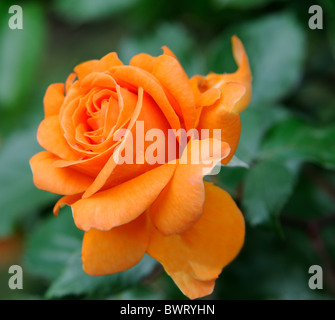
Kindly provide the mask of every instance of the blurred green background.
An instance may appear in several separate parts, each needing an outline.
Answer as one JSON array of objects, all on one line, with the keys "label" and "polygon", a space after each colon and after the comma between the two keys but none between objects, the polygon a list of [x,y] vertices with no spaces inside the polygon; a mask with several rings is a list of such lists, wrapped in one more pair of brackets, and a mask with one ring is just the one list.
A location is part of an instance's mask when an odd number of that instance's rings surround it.
[{"label": "blurred green background", "polygon": [[[335,63],[335,2],[330,0],[321,1],[251,0],[108,0],[67,0],[14,2],[23,8],[23,30],[12,30],[8,27],[9,9],[13,1],[0,2],[0,256],[0,299],[185,299],[172,281],[150,257],[146,257],[139,265],[123,273],[104,277],[90,277],[82,272],[80,258],[82,232],[75,228],[69,208],[62,209],[58,218],[52,216],[52,206],[59,197],[39,190],[34,187],[28,161],[30,157],[40,150],[36,140],[36,133],[39,122],[43,119],[43,96],[48,84],[64,81],[75,65],[86,60],[99,58],[112,51],[117,51],[124,64],[136,53],[145,52],[156,55],[161,54],[161,45],[167,45],[175,52],[189,76],[197,74],[232,72],[237,68],[232,57],[230,38],[234,33],[243,41],[249,57],[253,75],[253,98],[250,106],[242,115],[242,136],[236,155],[250,167],[225,167],[214,181],[230,192],[245,215],[247,228],[245,245],[237,259],[223,270],[210,299],[335,299]],[[15,263],[23,267],[23,290],[8,289],[8,266]],[[323,8],[323,30],[309,30],[309,6],[317,4]],[[323,269],[323,289],[311,290],[307,283],[311,276],[308,272],[310,265],[320,265]]]}]

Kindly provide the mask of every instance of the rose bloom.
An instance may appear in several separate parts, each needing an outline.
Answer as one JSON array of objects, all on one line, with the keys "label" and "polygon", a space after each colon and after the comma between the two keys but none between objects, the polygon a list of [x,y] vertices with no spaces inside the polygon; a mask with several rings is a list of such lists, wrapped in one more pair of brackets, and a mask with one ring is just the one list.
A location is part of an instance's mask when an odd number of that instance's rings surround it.
[{"label": "rose bloom", "polygon": [[[249,105],[251,94],[251,75],[247,55],[238,37],[232,37],[233,51],[238,68],[233,74],[220,74],[210,73],[206,77],[198,75],[189,79],[176,57],[167,47],[163,47],[163,54],[157,57],[142,53],[133,57],[128,65],[124,65],[115,53],[110,53],[99,60],[88,61],[76,66],[64,84],[58,83],[49,86],[44,97],[45,118],[39,126],[37,136],[39,144],[46,150],[33,156],[30,161],[35,184],[38,188],[64,196],[55,204],[54,213],[58,213],[60,206],[71,205],[75,225],[84,232],[82,251],[83,268],[89,275],[105,275],[123,271],[136,265],[146,253],[161,263],[166,271],[185,295],[192,299],[209,295],[213,290],[216,280],[224,267],[236,257],[244,242],[245,228],[243,216],[234,201],[228,193],[211,183],[204,182],[203,178],[217,163],[227,164],[234,155],[240,136],[240,112]],[[136,124],[139,120],[144,126],[144,134],[153,129],[159,129],[163,132],[173,129],[198,130],[209,129],[208,134],[204,134],[197,140],[190,137],[183,151],[176,153],[177,159],[160,164],[149,164],[144,157],[146,151],[154,142],[147,139],[140,146],[136,145]],[[115,159],[120,158],[127,147],[134,146],[133,163],[118,163]],[[185,162],[181,164],[179,160],[191,154],[198,154],[198,163]],[[220,145],[213,143],[217,138],[211,133],[213,129],[221,129]],[[168,155],[171,136],[166,134],[164,147]],[[212,145],[210,165],[203,151]],[[176,134],[174,143],[177,147],[180,139]],[[120,137],[121,129],[126,129],[128,133]]]}]

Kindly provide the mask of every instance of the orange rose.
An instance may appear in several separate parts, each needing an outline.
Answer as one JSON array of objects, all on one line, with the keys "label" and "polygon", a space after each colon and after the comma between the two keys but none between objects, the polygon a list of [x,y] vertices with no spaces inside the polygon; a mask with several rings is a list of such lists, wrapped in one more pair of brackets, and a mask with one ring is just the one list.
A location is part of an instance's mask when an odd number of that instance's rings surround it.
[{"label": "orange rose", "polygon": [[[159,261],[185,295],[193,299],[210,294],[223,267],[233,260],[241,248],[244,240],[244,220],[238,208],[228,193],[210,183],[203,183],[203,177],[219,162],[228,163],[236,149],[240,134],[239,112],[248,106],[251,93],[251,76],[247,57],[240,40],[233,36],[233,51],[239,69],[233,74],[198,76],[189,79],[175,56],[168,48],[164,47],[164,53],[156,58],[146,54],[140,54],[132,58],[129,65],[123,65],[115,53],[111,53],[98,60],[88,61],[77,66],[64,84],[51,84],[44,97],[45,118],[39,126],[37,137],[41,146],[47,150],[36,154],[30,161],[35,185],[41,189],[64,195],[55,205],[54,214],[65,204],[71,205],[76,226],[85,231],[82,250],[83,269],[90,275],[104,275],[123,271],[137,264],[146,253]],[[202,132],[198,137],[192,134],[183,146],[181,135],[171,135],[170,130],[175,133],[182,129],[189,132]],[[153,161],[159,152],[164,161]],[[214,135],[214,129],[220,129],[220,136]],[[196,161],[190,161],[195,154]]]}]

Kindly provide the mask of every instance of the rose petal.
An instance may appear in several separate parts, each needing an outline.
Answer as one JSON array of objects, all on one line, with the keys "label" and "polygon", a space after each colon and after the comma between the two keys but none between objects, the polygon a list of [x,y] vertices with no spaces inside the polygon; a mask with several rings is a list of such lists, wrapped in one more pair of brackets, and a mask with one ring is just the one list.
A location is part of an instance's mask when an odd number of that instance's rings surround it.
[{"label": "rose petal", "polygon": [[203,78],[204,77],[200,75],[196,75],[189,79],[189,81],[190,85],[193,91],[193,93],[195,97],[196,106],[197,108],[200,106],[199,103],[200,97],[202,93],[201,94],[200,87],[200,83],[202,82]]},{"label": "rose petal", "polygon": [[166,55],[167,55],[174,58],[178,60],[174,53],[166,46],[163,46],[162,48],[165,56]]},{"label": "rose petal", "polygon": [[210,88],[202,94],[201,95],[199,98],[199,105],[202,107],[210,106],[214,104],[221,96],[221,90],[217,88]]},{"label": "rose petal", "polygon": [[[105,165],[98,174],[93,184],[88,189],[83,196],[83,198],[88,198],[103,187],[106,189],[133,178],[141,174],[158,166],[157,163],[152,164],[145,158],[148,147],[153,143],[145,138],[148,131],[152,129],[164,133],[164,141],[159,143],[165,143],[165,163],[168,163],[168,139],[171,138],[167,133],[169,128],[169,124],[152,98],[148,95],[143,93],[142,88],[139,88],[138,102],[127,128],[130,132],[126,132],[125,136],[118,146],[116,147],[113,155],[108,160]],[[123,149],[132,149],[132,163],[127,162],[120,164],[115,161],[118,154],[122,154]],[[137,132],[137,124],[143,122],[143,132]],[[142,154],[143,158],[142,162],[138,161]],[[143,146],[140,145],[143,140]],[[149,158],[151,155],[147,155]]]},{"label": "rose petal", "polygon": [[30,159],[30,163],[33,174],[33,181],[37,188],[54,193],[64,195],[71,195],[79,193],[84,192],[87,188],[93,181],[92,178],[85,175],[77,171],[70,168],[57,168],[53,166],[54,161],[60,158],[58,158],[49,152],[44,151],[35,155]]},{"label": "rose petal", "polygon": [[236,82],[226,82],[221,88],[221,99],[219,103],[218,104],[223,107],[223,108],[229,112],[233,112],[237,113],[239,112],[235,112],[237,105],[243,98],[246,92],[246,87],[240,83]]},{"label": "rose petal", "polygon": [[[72,167],[86,174],[96,177],[100,172],[110,158],[115,148],[118,143],[112,143],[114,130],[125,126],[132,116],[138,114],[135,111],[137,100],[137,95],[125,89],[119,87],[111,76],[104,74],[100,77],[96,73],[86,76],[83,82],[87,83],[92,81],[92,83],[102,85],[100,82],[107,81],[109,85],[114,86],[116,90],[116,94],[118,98],[118,106],[120,109],[117,122],[113,128],[110,127],[110,123],[103,129],[110,129],[106,140],[95,147],[91,147],[96,151],[100,151],[100,153],[93,155],[90,153],[83,150],[79,150],[77,151],[85,156],[80,160],[75,161],[65,160],[56,161],[55,166],[60,167]],[[78,98],[68,104],[67,108],[63,110],[61,118],[62,126],[65,132],[65,136],[68,142],[74,147],[76,146],[75,133],[73,129],[73,123],[72,116],[79,107],[81,107],[79,99]],[[110,118],[110,111],[109,109],[106,116]],[[84,101],[81,103],[85,103],[85,99]]]},{"label": "rose petal", "polygon": [[154,258],[158,260],[164,267],[166,271],[174,280],[184,294],[193,299],[209,294],[213,288],[214,284],[213,280],[217,278],[223,268],[233,260],[239,252],[244,242],[245,228],[243,216],[233,200],[227,192],[209,183],[205,183],[205,201],[201,218],[187,231],[179,235],[175,235],[165,236],[157,230],[153,228],[147,252]]},{"label": "rose petal", "polygon": [[[203,176],[207,173],[223,158],[229,154],[230,150],[229,145],[224,142],[217,141],[212,145],[213,139],[208,139],[204,140],[191,140],[185,149],[176,169],[173,177],[170,182],[150,208],[149,210],[153,224],[165,235],[176,234],[180,234],[188,229],[201,217],[203,210],[203,204],[205,199],[203,181]],[[203,152],[214,148],[210,165],[206,163],[210,158]],[[194,164],[194,159],[197,159],[199,153],[203,153],[200,157],[199,164]]]},{"label": "rose petal", "polygon": [[76,75],[75,73],[71,73],[66,80],[65,85],[66,93],[67,98],[69,93],[69,92],[75,83]]},{"label": "rose petal", "polygon": [[144,91],[150,95],[154,99],[168,121],[171,127],[172,128],[178,130],[180,127],[180,122],[178,117],[166,96],[166,95],[162,87],[154,77],[149,73],[139,68],[131,66],[122,66],[114,68],[113,75],[118,81],[116,82],[123,81],[132,85],[136,87],[142,87]]},{"label": "rose petal", "polygon": [[80,81],[81,81],[88,75],[94,72],[102,72],[107,71],[111,68],[115,66],[123,65],[123,64],[119,59],[116,53],[114,52],[113,52],[106,55],[99,60],[92,60],[84,62],[78,65],[74,68],[74,70]]},{"label": "rose petal", "polygon": [[[156,65],[158,61],[158,58],[147,54],[142,53],[137,55],[132,58],[129,65],[137,67],[146,71],[151,74],[153,74]],[[173,96],[173,92],[171,92],[165,88],[163,86],[163,90],[169,102],[178,116],[178,117],[182,118],[183,117],[182,113],[181,108],[175,97]],[[165,55],[165,50],[164,53]]]},{"label": "rose petal", "polygon": [[209,129],[208,134],[204,130],[201,139],[209,138],[213,138],[214,129],[221,129],[221,140],[227,142],[231,148],[231,152],[226,158],[222,160],[222,164],[227,164],[233,156],[237,148],[239,141],[241,129],[240,118],[239,114],[231,112],[245,92],[245,88],[243,85],[235,83],[228,82],[223,85],[221,92],[221,98],[213,105],[201,109],[197,128],[200,132],[203,129]]},{"label": "rose petal", "polygon": [[117,226],[128,223],[136,218],[145,211],[154,201],[162,190],[167,184],[171,178],[175,169],[176,164],[164,164],[137,177],[120,184],[113,188],[99,192],[86,199],[81,199],[72,205],[73,215],[77,227],[82,230],[87,231],[91,228],[102,230],[108,230]]},{"label": "rose petal", "polygon": [[76,194],[74,195],[64,196],[58,200],[53,209],[53,214],[57,216],[59,212],[60,209],[66,205],[70,206],[76,202],[77,201],[81,199],[82,194]]},{"label": "rose petal", "polygon": [[194,95],[191,87],[189,83],[189,79],[184,70],[178,61],[178,60],[168,55],[162,55],[158,57],[154,66],[153,73],[161,83],[171,94],[176,100],[180,107],[184,122],[186,130],[189,130],[193,128],[196,120],[196,112]]},{"label": "rose petal", "polygon": [[[99,173],[94,181],[90,187],[86,191],[83,196],[83,198],[88,198],[103,187],[110,175],[114,169],[118,165],[114,158],[116,157],[111,156],[105,165]],[[138,99],[136,107],[129,124],[127,129],[130,130],[133,126],[137,119],[140,113],[142,108],[143,98],[143,89],[140,87],[138,91]],[[133,142],[127,137],[131,136],[129,130],[125,135],[122,141],[119,146],[120,154],[122,151],[123,147],[126,147],[126,144]]]},{"label": "rose petal", "polygon": [[50,116],[46,118],[40,123],[37,134],[37,139],[39,143],[43,148],[52,153],[63,159],[72,160],[77,160],[78,156],[69,145],[66,140],[63,134],[59,121],[59,117],[56,115]]},{"label": "rose petal", "polygon": [[58,115],[61,107],[64,100],[64,84],[62,83],[54,83],[56,84],[51,84],[47,89],[43,100],[45,117],[49,117],[51,116]]},{"label": "rose petal", "polygon": [[87,75],[95,71],[97,66],[98,60],[89,60],[91,61],[87,61],[80,64],[75,67],[74,70],[80,81]]},{"label": "rose petal", "polygon": [[145,53],[140,53],[132,58],[129,63],[130,66],[134,66],[142,69],[148,71],[146,72],[152,73],[157,58]]},{"label": "rose petal", "polygon": [[137,264],[144,257],[148,243],[148,231],[146,217],[144,214],[135,220],[129,223],[108,231],[103,231],[92,229],[85,233],[83,240],[82,257],[84,271],[91,275],[105,275],[120,272],[128,269]]},{"label": "rose petal", "polygon": [[183,293],[186,296],[191,299],[195,299],[207,296],[212,293],[215,286],[215,280],[201,281],[197,279],[192,276],[192,272],[190,269],[187,271],[185,270],[181,272],[176,272],[170,275],[176,284]]},{"label": "rose petal", "polygon": [[238,70],[236,72],[229,74],[219,74],[211,73],[207,76],[203,80],[200,85],[205,89],[208,89],[212,87],[221,88],[225,83],[230,82],[235,82],[240,84],[245,87],[245,92],[241,98],[237,102],[234,108],[233,112],[239,113],[243,111],[249,104],[251,99],[251,92],[252,90],[251,85],[252,77],[250,68],[248,58],[243,45],[241,41],[235,36],[233,36],[232,39],[233,52],[234,58],[238,66]]},{"label": "rose petal", "polygon": [[108,71],[112,68],[116,66],[120,66],[123,65],[116,52],[113,52],[109,53],[103,57],[98,61],[96,71],[101,72]]}]

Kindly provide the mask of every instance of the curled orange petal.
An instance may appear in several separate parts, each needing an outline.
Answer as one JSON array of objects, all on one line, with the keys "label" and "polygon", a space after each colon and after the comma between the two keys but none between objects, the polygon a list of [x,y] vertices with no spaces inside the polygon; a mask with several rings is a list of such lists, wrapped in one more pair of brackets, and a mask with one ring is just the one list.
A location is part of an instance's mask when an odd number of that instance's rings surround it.
[{"label": "curled orange petal", "polygon": [[249,104],[251,100],[251,93],[252,89],[251,87],[252,77],[248,58],[243,45],[239,38],[233,35],[232,40],[233,52],[234,58],[238,66],[238,68],[236,72],[229,74],[219,74],[211,73],[202,79],[200,83],[200,90],[205,91],[211,88],[222,88],[223,85],[228,82],[235,82],[240,84],[245,87],[245,91],[242,97],[237,101],[235,106],[233,112],[238,113],[242,112]]},{"label": "curled orange petal", "polygon": [[209,129],[207,135],[205,130],[204,133],[201,137],[203,139],[213,137],[213,130],[219,128],[221,131],[221,140],[227,142],[231,149],[230,155],[222,160],[222,164],[227,164],[233,156],[237,148],[239,142],[241,129],[240,117],[238,113],[231,111],[235,109],[237,104],[246,91],[245,87],[238,83],[228,82],[222,85],[220,98],[212,105],[201,108],[201,109],[197,126],[198,130],[205,129]]},{"label": "curled orange petal", "polygon": [[60,209],[66,205],[70,206],[82,198],[82,193],[78,193],[80,194],[77,194],[66,196],[61,197],[54,206],[53,211],[53,213],[56,217],[58,214]]}]

